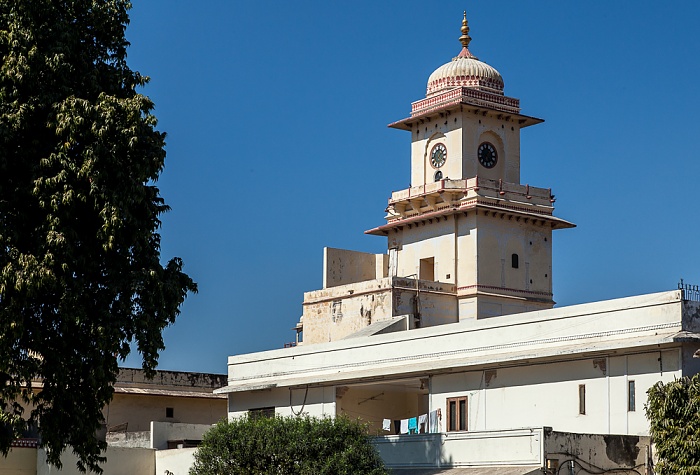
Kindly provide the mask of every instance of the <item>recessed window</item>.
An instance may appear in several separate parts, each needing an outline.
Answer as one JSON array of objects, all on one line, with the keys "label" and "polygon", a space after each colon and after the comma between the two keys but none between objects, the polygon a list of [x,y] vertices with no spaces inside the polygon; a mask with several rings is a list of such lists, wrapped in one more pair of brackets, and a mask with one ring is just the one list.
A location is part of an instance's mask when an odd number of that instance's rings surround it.
[{"label": "recessed window", "polygon": [[248,410],[248,416],[250,419],[265,418],[271,418],[275,416],[275,407],[262,407],[260,408],[256,408]]},{"label": "recessed window", "polygon": [[174,416],[174,408],[170,407],[166,407],[166,418],[173,418]]},{"label": "recessed window", "polygon": [[518,254],[512,254],[511,258],[512,264],[512,268],[519,268],[519,258]]},{"label": "recessed window", "polygon": [[458,397],[456,398],[447,398],[447,431],[467,431],[467,397]]},{"label": "recessed window", "polygon": [[435,260],[432,256],[431,258],[420,259],[419,264],[419,279],[422,280],[434,281],[435,271]]},{"label": "recessed window", "polygon": [[443,179],[443,175],[442,171],[439,170],[435,172],[434,176],[434,180],[435,182],[439,181]]},{"label": "recessed window", "polygon": [[579,414],[581,415],[585,415],[586,413],[586,396],[585,385],[579,385],[578,387],[579,399]]},{"label": "recessed window", "polygon": [[628,411],[633,412],[636,410],[636,395],[635,382],[636,381],[632,380],[628,382]]}]

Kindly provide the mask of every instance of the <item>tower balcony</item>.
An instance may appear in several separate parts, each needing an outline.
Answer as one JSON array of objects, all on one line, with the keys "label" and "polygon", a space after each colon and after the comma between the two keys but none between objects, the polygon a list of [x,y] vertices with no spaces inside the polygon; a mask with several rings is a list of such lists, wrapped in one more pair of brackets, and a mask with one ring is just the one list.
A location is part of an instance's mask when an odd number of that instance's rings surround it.
[{"label": "tower balcony", "polygon": [[502,180],[483,179],[478,177],[454,180],[446,179],[393,192],[388,201],[386,220],[388,224],[366,231],[366,234],[385,235],[392,228],[417,221],[436,218],[463,211],[479,208],[495,213],[506,213],[513,216],[547,222],[553,228],[563,228],[574,227],[573,224],[553,216],[553,204],[555,200],[550,188],[539,188],[525,184],[509,183]]}]

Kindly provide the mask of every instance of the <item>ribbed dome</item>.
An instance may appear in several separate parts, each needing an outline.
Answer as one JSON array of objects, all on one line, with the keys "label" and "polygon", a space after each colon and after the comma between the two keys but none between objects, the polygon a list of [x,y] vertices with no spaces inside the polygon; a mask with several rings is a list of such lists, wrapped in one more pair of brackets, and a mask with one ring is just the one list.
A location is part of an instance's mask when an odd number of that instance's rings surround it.
[{"label": "ribbed dome", "polygon": [[461,29],[462,35],[459,39],[462,45],[462,51],[450,62],[441,66],[430,75],[427,86],[427,97],[447,89],[458,87],[466,87],[503,95],[504,83],[500,73],[494,68],[489,65],[478,60],[468,49],[471,39],[465,11]]},{"label": "ribbed dome", "polygon": [[455,87],[467,87],[482,90],[493,93],[503,94],[504,84],[503,80],[500,74],[496,69],[485,63],[480,61],[470,54],[465,47],[460,54],[450,62],[441,66],[430,75],[427,86],[427,95],[430,96],[443,90]]}]

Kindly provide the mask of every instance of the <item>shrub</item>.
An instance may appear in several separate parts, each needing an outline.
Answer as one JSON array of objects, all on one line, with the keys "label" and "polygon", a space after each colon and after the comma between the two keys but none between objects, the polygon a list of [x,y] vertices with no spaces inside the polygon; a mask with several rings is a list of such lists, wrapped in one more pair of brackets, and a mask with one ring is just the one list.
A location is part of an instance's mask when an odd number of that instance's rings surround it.
[{"label": "shrub", "polygon": [[700,475],[700,377],[696,375],[691,378],[686,377],[664,384],[658,381],[648,392],[648,401],[645,407],[646,415],[650,422],[650,432],[655,444],[658,462],[655,468],[655,473],[661,475]]},{"label": "shrub", "polygon": [[345,417],[319,419],[310,417],[262,417],[245,417],[231,421],[222,421],[205,434],[202,444],[195,455],[195,461],[189,475],[262,475],[266,474],[287,475],[348,475],[352,474],[375,475],[384,475],[388,473],[375,449],[370,443],[366,426]]}]

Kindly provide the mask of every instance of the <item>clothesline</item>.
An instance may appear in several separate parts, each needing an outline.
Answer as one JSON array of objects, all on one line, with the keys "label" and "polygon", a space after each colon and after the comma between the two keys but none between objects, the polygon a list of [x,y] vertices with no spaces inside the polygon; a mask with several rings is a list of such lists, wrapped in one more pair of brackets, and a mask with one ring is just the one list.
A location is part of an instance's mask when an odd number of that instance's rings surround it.
[{"label": "clothesline", "polygon": [[399,420],[383,419],[382,428],[384,431],[391,432],[393,427],[395,434],[437,433],[442,432],[442,418],[441,409],[439,408],[429,413],[423,414],[418,416]]}]

